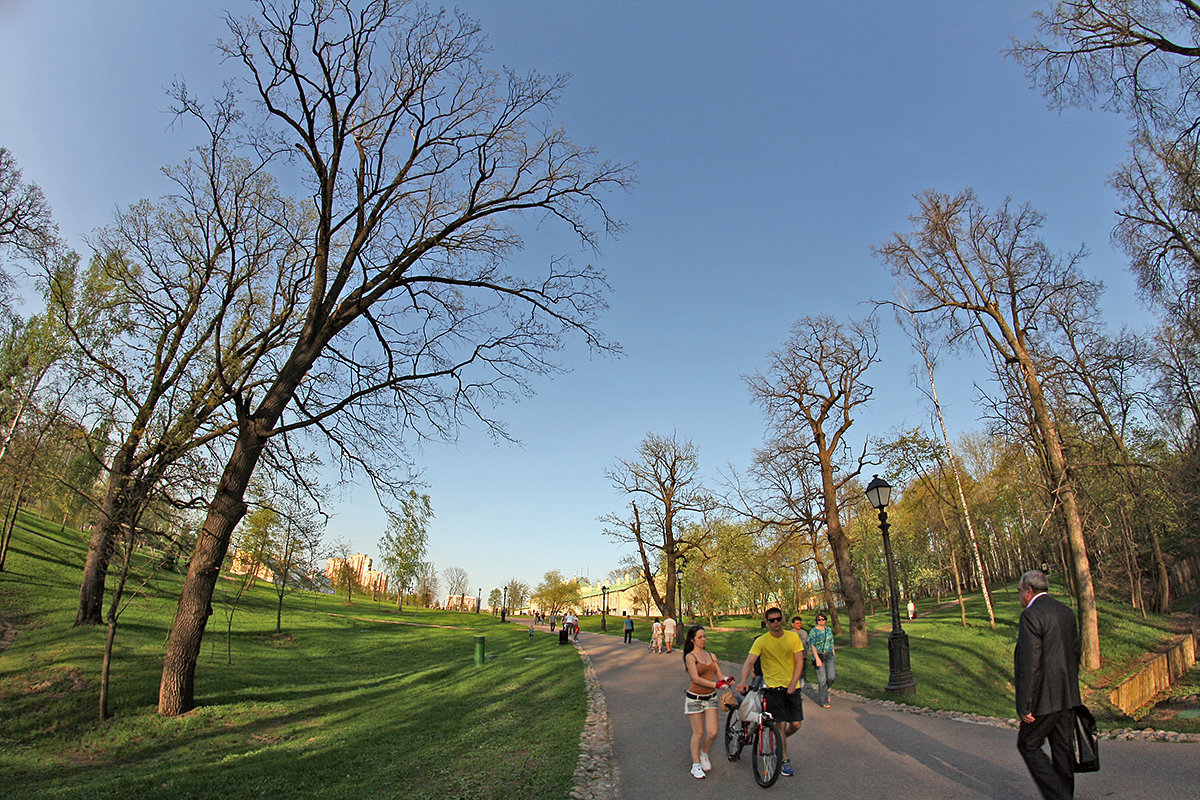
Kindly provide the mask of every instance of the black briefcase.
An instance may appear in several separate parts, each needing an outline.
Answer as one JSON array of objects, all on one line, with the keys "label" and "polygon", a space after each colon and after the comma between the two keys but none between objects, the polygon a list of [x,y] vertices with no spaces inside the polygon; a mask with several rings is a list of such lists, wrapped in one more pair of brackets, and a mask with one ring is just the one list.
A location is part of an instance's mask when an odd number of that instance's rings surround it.
[{"label": "black briefcase", "polygon": [[1096,722],[1090,711],[1085,706],[1081,705],[1074,708],[1074,729],[1075,747],[1073,769],[1075,773],[1100,771],[1100,764],[1098,750],[1098,739]]}]

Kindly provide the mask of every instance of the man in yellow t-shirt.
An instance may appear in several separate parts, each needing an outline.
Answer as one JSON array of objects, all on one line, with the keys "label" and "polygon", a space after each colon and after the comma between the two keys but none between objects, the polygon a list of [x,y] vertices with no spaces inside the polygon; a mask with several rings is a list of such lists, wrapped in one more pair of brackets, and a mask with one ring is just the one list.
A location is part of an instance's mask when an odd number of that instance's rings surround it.
[{"label": "man in yellow t-shirt", "polygon": [[797,687],[804,665],[804,645],[794,631],[783,629],[783,611],[773,606],[764,614],[769,632],[756,638],[744,663],[738,691],[747,693],[751,673],[756,662],[760,663],[765,687],[776,691],[765,691],[767,710],[781,726],[783,738],[780,744],[782,763],[781,774],[788,777],[794,774],[787,755],[787,738],[800,729],[803,719],[802,696]]}]

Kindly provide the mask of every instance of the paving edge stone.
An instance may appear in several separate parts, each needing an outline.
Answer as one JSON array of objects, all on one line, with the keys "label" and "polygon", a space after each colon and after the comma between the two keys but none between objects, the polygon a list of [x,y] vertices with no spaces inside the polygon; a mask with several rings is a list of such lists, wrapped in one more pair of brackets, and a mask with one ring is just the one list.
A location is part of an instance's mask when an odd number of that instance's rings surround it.
[{"label": "paving edge stone", "polygon": [[617,769],[613,756],[612,732],[610,726],[605,696],[588,653],[577,645],[577,650],[583,663],[588,699],[588,713],[580,739],[579,754],[571,791],[569,797],[573,800],[610,800],[616,796],[618,781]]}]

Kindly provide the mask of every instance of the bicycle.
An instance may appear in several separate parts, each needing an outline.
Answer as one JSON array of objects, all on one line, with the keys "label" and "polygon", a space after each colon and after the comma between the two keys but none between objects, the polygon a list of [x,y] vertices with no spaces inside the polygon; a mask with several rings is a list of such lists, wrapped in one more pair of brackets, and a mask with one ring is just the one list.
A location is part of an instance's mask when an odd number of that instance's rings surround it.
[{"label": "bicycle", "polygon": [[748,745],[752,747],[752,763],[756,782],[763,788],[769,788],[778,780],[782,766],[781,752],[782,733],[778,724],[766,708],[766,691],[783,691],[783,689],[763,688],[760,679],[756,677],[751,686],[751,692],[760,691],[760,708],[748,710],[739,715],[740,707],[729,710],[726,721],[724,741],[728,759],[732,762],[740,761],[742,749]]}]

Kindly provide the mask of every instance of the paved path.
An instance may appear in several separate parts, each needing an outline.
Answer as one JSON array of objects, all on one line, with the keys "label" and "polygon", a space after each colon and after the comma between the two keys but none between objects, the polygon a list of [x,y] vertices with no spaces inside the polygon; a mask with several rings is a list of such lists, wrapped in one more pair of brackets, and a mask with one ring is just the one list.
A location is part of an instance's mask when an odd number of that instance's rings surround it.
[{"label": "paved path", "polygon": [[[811,689],[805,692],[805,725],[789,741],[789,753],[797,776],[783,777],[768,792],[774,796],[825,800],[887,797],[897,800],[974,800],[985,797],[1000,800],[1036,800],[1038,794],[1016,750],[1014,729],[891,710],[877,703],[834,696],[831,710],[817,708]],[[686,678],[679,649],[669,655],[652,654],[643,643],[622,644],[620,635],[580,634],[580,646],[588,652],[605,697],[612,733],[620,800],[755,797],[758,792],[746,752],[739,763],[726,760],[720,735],[713,749],[714,770],[702,781],[688,776],[690,728],[681,711]],[[1167,743],[1105,740],[1101,741],[1102,772],[1077,776],[1077,800],[1148,798],[1155,800],[1197,800],[1200,796],[1200,743]],[[740,664],[721,662],[725,674],[740,674]]]}]

